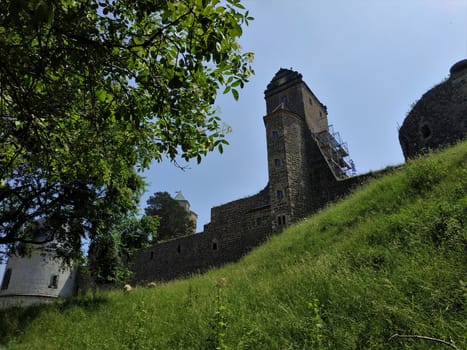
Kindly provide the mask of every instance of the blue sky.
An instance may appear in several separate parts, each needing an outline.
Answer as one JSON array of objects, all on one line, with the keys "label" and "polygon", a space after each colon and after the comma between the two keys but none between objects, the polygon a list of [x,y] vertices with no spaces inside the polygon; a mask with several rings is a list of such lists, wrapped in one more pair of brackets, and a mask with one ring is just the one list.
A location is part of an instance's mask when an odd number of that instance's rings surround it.
[{"label": "blue sky", "polygon": [[211,153],[198,166],[195,162],[188,164],[189,169],[182,171],[169,162],[155,163],[144,174],[149,185],[140,205],[143,209],[150,194],[165,190],[173,195],[180,190],[191,204],[191,209],[198,214],[198,231],[202,231],[203,225],[210,221],[210,208],[234,200],[257,193],[267,184],[267,159],[264,127],[262,118],[265,114],[264,90],[279,68],[291,68],[300,72],[304,80],[319,99],[328,107],[329,121],[347,143],[359,174],[403,162],[397,131],[411,106],[422,94],[449,75],[449,68],[456,62],[467,57],[467,0],[243,0],[244,4],[255,18],[245,30],[241,42],[243,50],[255,52],[254,68],[256,73],[241,92],[239,102],[229,96],[220,96],[216,104],[224,121],[233,128],[228,136],[229,146],[225,147],[223,154]]}]

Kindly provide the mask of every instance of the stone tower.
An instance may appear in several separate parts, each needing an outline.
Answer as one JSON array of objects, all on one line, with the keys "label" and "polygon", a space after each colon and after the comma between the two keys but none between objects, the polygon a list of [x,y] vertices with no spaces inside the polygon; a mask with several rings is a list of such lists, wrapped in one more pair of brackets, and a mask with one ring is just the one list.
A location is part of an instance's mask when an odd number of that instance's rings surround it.
[{"label": "stone tower", "polygon": [[327,109],[325,105],[321,103],[302,79],[302,75],[292,70],[280,69],[267,87],[265,94],[267,114],[263,119],[266,127],[268,159],[269,185],[273,231],[280,231],[285,226],[307,216],[335,196],[335,192],[340,193],[339,185],[334,185],[337,181],[347,178],[353,167],[352,163],[347,161],[348,152],[337,133],[334,133],[328,124]]},{"label": "stone tower", "polygon": [[197,222],[198,215],[193,211],[190,208],[190,204],[188,200],[184,197],[181,191],[177,191],[175,196],[174,199],[182,206],[189,216],[189,218],[193,225],[193,230],[192,234],[196,232]]},{"label": "stone tower", "polygon": [[[61,261],[53,258],[56,247],[52,241],[51,243],[37,244],[34,248],[30,256],[21,257],[13,255],[9,257],[4,276],[0,288],[0,308],[15,306],[24,306],[36,303],[47,302],[52,301],[59,297],[66,297],[71,296],[75,293],[76,287],[76,269],[62,266]],[[37,238],[39,242],[44,239]]]},{"label": "stone tower", "polygon": [[463,139],[467,136],[467,58],[458,62],[451,67],[449,78],[426,92],[422,97],[414,106],[405,119],[399,131],[399,140],[405,158],[408,159],[424,153],[430,149],[436,149],[459,141]]}]

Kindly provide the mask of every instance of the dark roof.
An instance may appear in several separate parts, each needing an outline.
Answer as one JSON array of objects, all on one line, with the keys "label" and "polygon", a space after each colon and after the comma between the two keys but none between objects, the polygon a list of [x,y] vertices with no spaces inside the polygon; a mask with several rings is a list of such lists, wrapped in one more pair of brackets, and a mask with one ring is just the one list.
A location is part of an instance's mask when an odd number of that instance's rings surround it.
[{"label": "dark roof", "polygon": [[275,75],[271,81],[268,85],[264,95],[269,95],[270,91],[274,90],[279,87],[298,83],[302,82],[302,75],[296,71],[288,69],[281,68]]}]

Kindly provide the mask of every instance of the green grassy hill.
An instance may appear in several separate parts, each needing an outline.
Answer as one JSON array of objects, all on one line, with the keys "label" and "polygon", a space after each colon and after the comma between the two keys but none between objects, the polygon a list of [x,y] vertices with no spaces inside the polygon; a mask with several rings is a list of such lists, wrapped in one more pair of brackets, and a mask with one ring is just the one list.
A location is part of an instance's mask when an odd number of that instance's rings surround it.
[{"label": "green grassy hill", "polygon": [[391,337],[396,334],[427,336],[448,342],[459,349],[467,349],[467,231],[465,225],[467,214],[467,142],[448,150],[409,162],[403,168],[370,183],[344,200],[290,228],[236,263],[187,280],[171,282],[151,289],[139,288],[128,294],[118,291],[83,296],[63,303],[0,312],[0,348],[15,349],[353,349],[447,349],[455,347],[424,339]]}]

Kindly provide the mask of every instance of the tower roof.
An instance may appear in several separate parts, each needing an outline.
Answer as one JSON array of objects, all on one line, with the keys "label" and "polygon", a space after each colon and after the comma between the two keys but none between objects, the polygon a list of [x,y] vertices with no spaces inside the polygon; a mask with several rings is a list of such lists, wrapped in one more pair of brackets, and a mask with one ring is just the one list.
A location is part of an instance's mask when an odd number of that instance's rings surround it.
[{"label": "tower roof", "polygon": [[181,191],[177,191],[176,194],[176,196],[174,198],[175,200],[180,201],[184,201],[188,202],[187,201],[183,195]]},{"label": "tower roof", "polygon": [[278,88],[280,88],[292,85],[303,82],[301,74],[296,71],[289,69],[281,68],[275,75],[271,81],[268,85],[265,91],[265,97],[269,96],[272,92]]},{"label": "tower roof", "polygon": [[459,61],[453,65],[450,69],[450,74],[456,74],[461,72],[465,70],[467,70],[467,59],[462,59],[464,60]]}]

